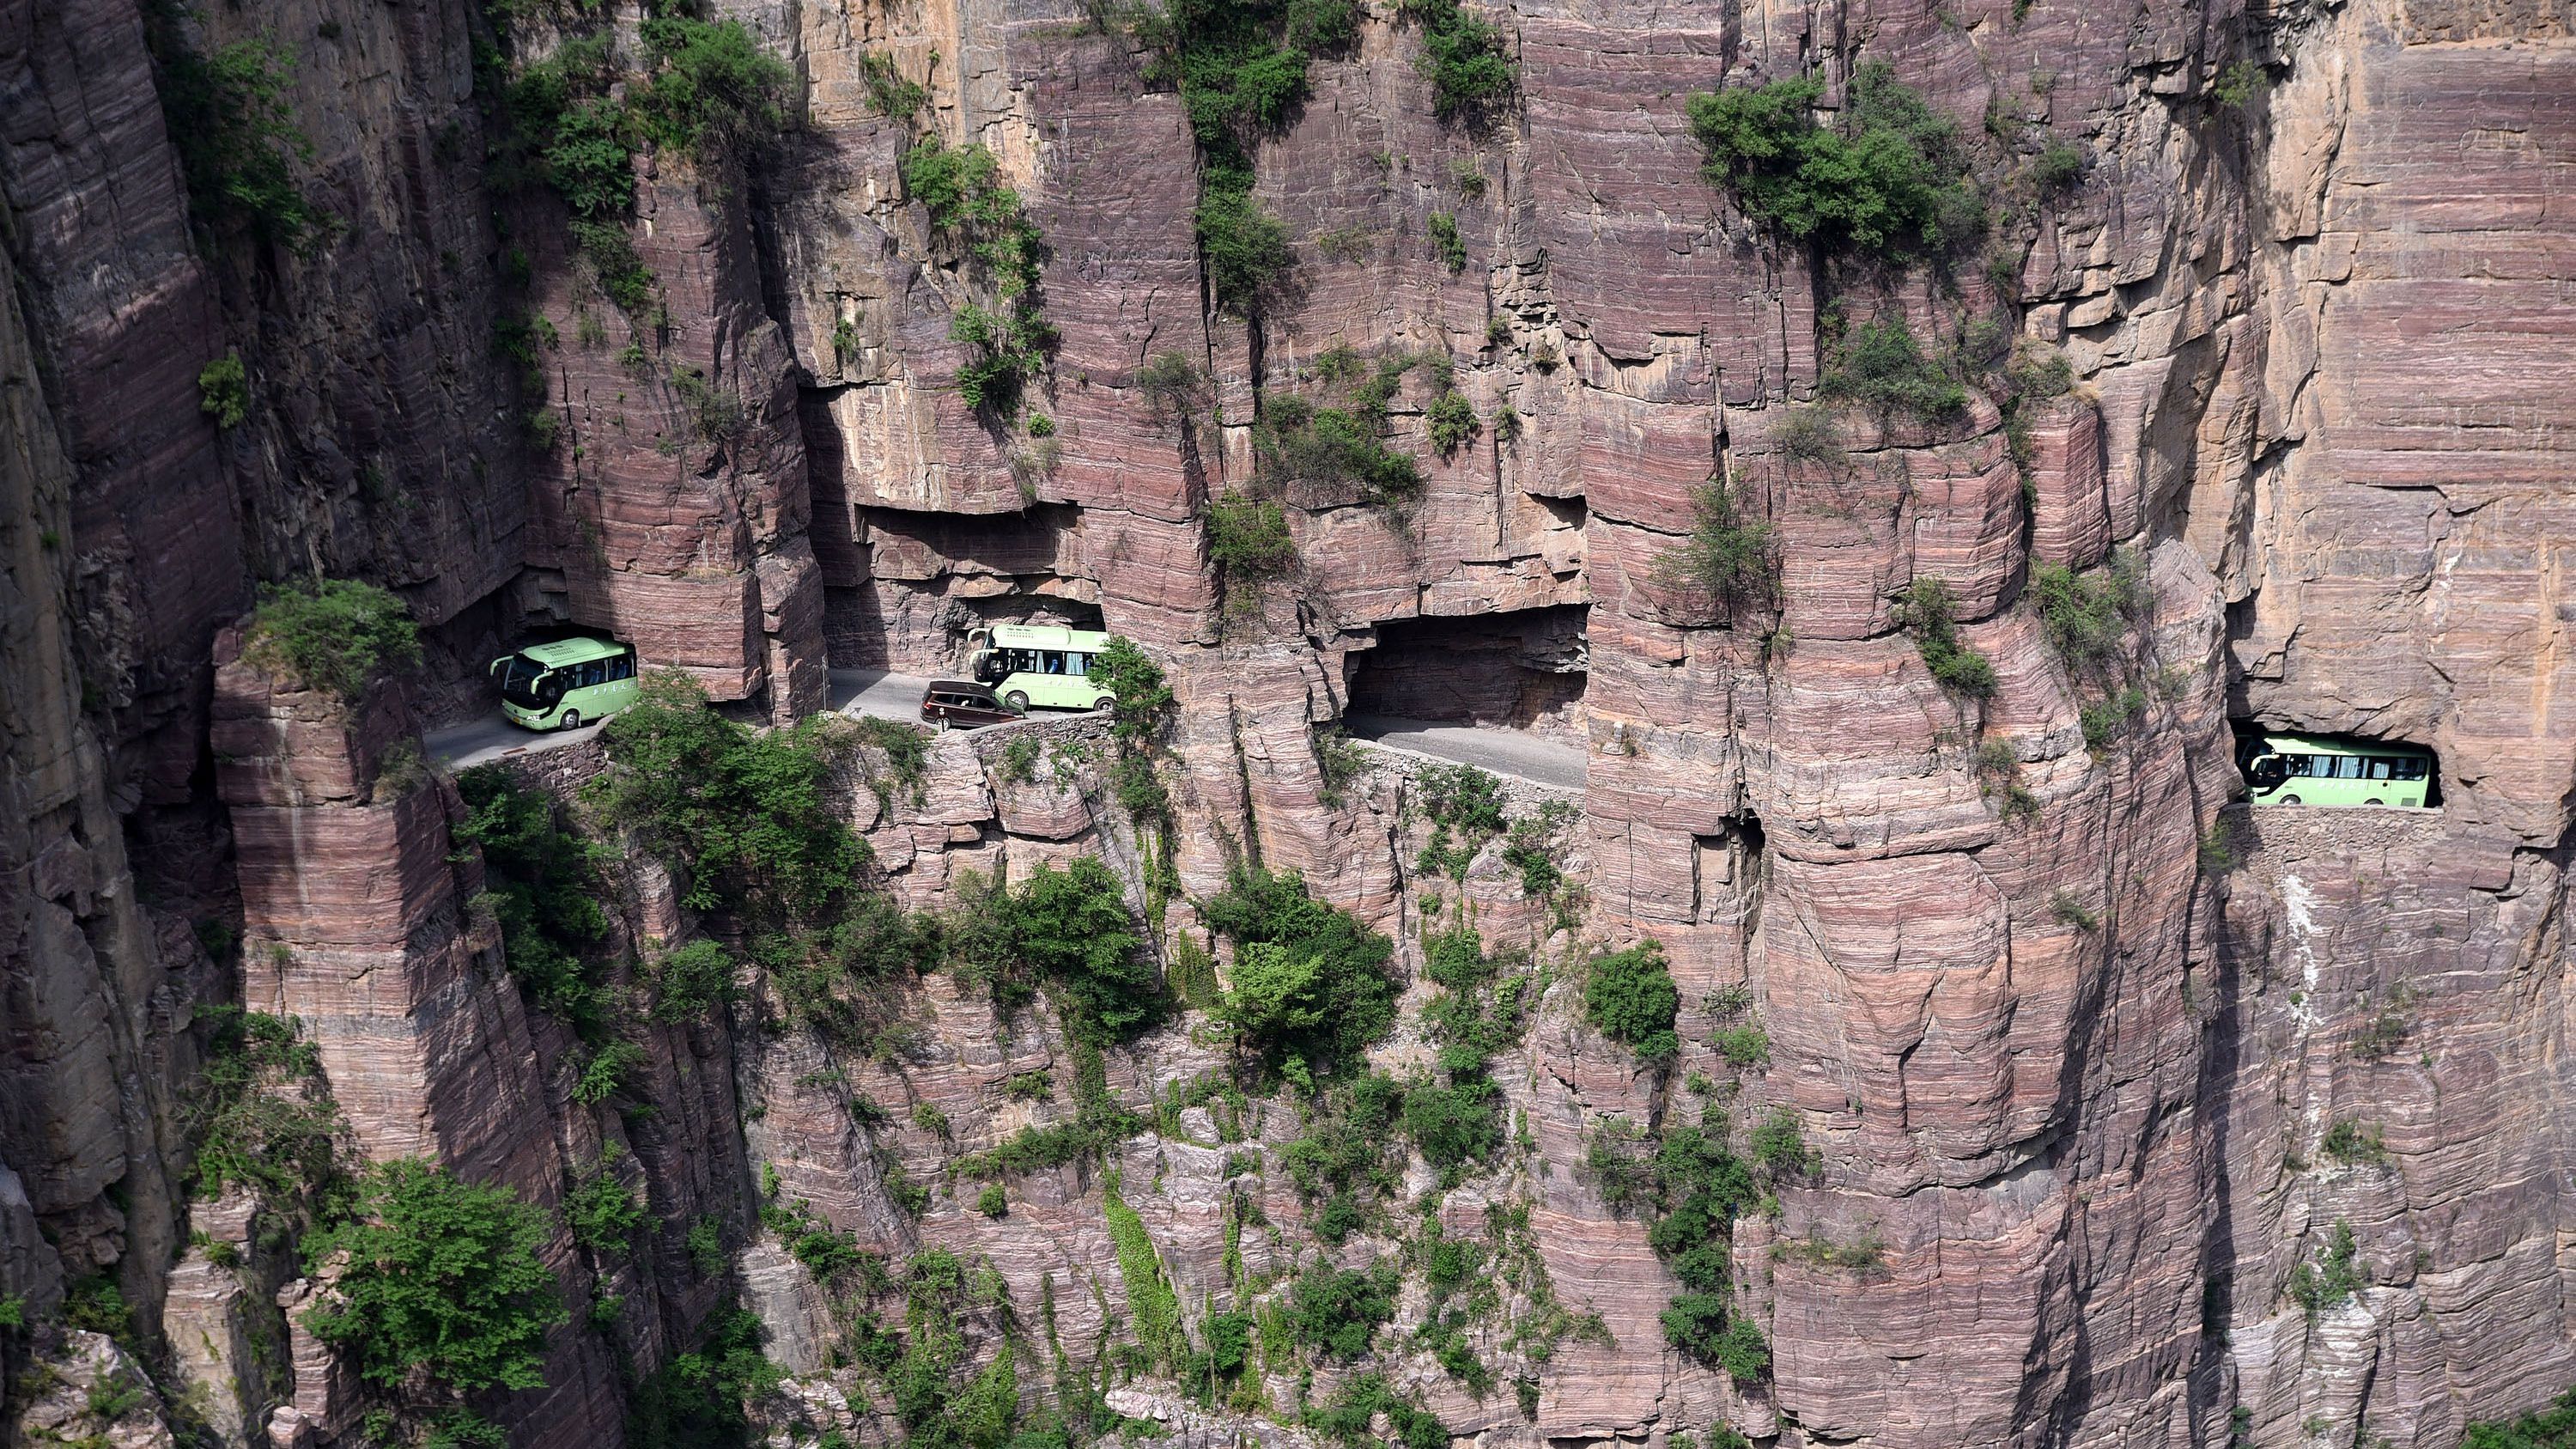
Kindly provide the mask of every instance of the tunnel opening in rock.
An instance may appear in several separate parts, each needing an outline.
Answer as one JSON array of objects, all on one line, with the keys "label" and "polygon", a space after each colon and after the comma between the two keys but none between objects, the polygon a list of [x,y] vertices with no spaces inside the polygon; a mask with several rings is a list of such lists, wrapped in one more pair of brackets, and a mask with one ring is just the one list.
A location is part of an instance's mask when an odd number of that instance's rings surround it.
[{"label": "tunnel opening in rock", "polygon": [[1352,655],[1346,663],[1351,715],[1514,730],[1571,741],[1582,740],[1587,727],[1583,706],[1589,663],[1585,607],[1576,604],[1464,617],[1428,617],[1380,624],[1375,647]]},{"label": "tunnel opening in rock", "polygon": [[2433,810],[2441,805],[2439,754],[2430,746],[2410,741],[2306,730],[2242,717],[2230,720],[2234,736],[2234,761],[2253,805],[2296,807],[2366,806]]},{"label": "tunnel opening in rock", "polygon": [[1094,629],[1103,627],[1097,585],[1079,574],[1078,507],[1043,505],[1006,515],[946,515],[858,508],[853,556],[833,569],[825,594],[826,644],[832,668],[885,670],[926,676],[955,674],[965,665],[968,632],[989,623],[1027,623]]}]

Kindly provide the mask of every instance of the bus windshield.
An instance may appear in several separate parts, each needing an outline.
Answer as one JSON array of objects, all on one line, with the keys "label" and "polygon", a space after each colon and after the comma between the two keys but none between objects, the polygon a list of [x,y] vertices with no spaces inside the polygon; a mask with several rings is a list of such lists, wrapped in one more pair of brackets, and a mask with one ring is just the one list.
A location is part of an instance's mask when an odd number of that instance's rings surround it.
[{"label": "bus windshield", "polygon": [[501,682],[504,698],[522,708],[547,709],[561,699],[564,689],[563,677],[524,655],[515,655],[509,659]]}]

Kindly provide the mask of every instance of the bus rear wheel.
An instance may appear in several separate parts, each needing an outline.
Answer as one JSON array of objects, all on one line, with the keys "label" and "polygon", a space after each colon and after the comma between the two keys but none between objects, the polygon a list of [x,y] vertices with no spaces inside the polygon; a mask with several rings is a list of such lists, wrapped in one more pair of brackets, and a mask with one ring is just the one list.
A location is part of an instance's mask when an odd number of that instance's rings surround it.
[{"label": "bus rear wheel", "polygon": [[1103,695],[1094,700],[1091,707],[1094,711],[1105,712],[1111,710],[1115,705],[1115,696]]},{"label": "bus rear wheel", "polygon": [[2365,804],[2371,806],[2382,806],[2385,802],[2379,798],[2370,798],[2365,801]]},{"label": "bus rear wheel", "polygon": [[582,725],[583,721],[578,710],[569,710],[564,713],[559,723],[559,729],[566,731],[578,730]]},{"label": "bus rear wheel", "polygon": [[1005,697],[1005,702],[1016,712],[1026,712],[1029,707],[1029,700],[1025,692],[1015,690],[1008,693]]}]

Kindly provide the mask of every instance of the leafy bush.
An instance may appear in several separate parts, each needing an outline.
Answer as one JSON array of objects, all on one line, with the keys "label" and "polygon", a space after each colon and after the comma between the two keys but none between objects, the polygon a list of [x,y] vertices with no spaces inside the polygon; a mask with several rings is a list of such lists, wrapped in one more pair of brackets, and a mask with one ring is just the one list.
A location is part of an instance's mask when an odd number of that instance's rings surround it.
[{"label": "leafy bush", "polygon": [[1417,775],[1420,809],[1432,828],[1415,868],[1425,876],[1444,874],[1462,881],[1485,844],[1506,830],[1507,824],[1499,782],[1493,775],[1472,765],[1428,766]]},{"label": "leafy bush", "polygon": [[1168,722],[1177,702],[1163,671],[1141,648],[1122,636],[1112,636],[1092,661],[1089,678],[1113,692],[1116,701],[1112,709],[1112,732],[1123,749],[1140,749],[1157,737]]},{"label": "leafy bush", "polygon": [[1354,1358],[1367,1351],[1376,1328],[1393,1319],[1396,1284],[1390,1263],[1374,1274],[1336,1268],[1320,1261],[1310,1266],[1292,1285],[1287,1304],[1288,1322],[1295,1342],[1344,1358]]},{"label": "leafy bush", "polygon": [[1181,352],[1168,350],[1156,354],[1134,375],[1134,386],[1146,400],[1149,416],[1159,425],[1177,421],[1190,424],[1208,404],[1210,388],[1208,380]]},{"label": "leafy bush", "polygon": [[481,847],[488,899],[502,929],[506,959],[512,975],[540,1006],[584,1028],[595,1026],[600,1010],[596,983],[582,957],[606,932],[606,918],[595,898],[599,890],[589,847],[559,822],[552,797],[523,786],[503,767],[494,763],[465,771],[455,781],[469,813],[453,832],[458,841]]},{"label": "leafy bush", "polygon": [[661,1024],[676,1024],[700,1019],[714,1006],[731,998],[735,961],[717,942],[701,939],[646,962],[640,972],[653,997],[648,1019]]},{"label": "leafy bush", "polygon": [[976,1211],[989,1218],[1000,1218],[1008,1213],[1007,1191],[998,1183],[989,1183],[979,1192],[976,1202]]},{"label": "leafy bush", "polygon": [[2230,63],[2221,73],[2211,88],[2210,96],[2218,105],[2239,109],[2245,108],[2268,91],[2271,81],[2264,68],[2252,60],[2241,58]]},{"label": "leafy bush", "polygon": [[879,115],[897,119],[909,119],[928,104],[929,96],[926,88],[901,76],[891,56],[879,51],[868,51],[861,57],[862,79],[868,93],[870,105]]},{"label": "leafy bush", "polygon": [[2494,1422],[2468,1423],[2462,1449],[2576,1449],[2576,1388],[2560,1396],[2549,1409],[2517,1419],[2509,1424]]},{"label": "leafy bush", "polygon": [[1395,359],[1381,364],[1375,377],[1354,390],[1342,406],[1325,405],[1294,394],[1265,397],[1254,431],[1254,446],[1265,475],[1282,484],[1300,483],[1330,489],[1355,488],[1363,501],[1380,505],[1401,504],[1419,495],[1423,484],[1416,459],[1385,447],[1386,407],[1410,359]]},{"label": "leafy bush", "polygon": [[1641,1061],[1656,1064],[1669,1062],[1680,1050],[1674,1028],[1680,993],[1669,972],[1659,942],[1651,940],[1593,960],[1584,992],[1585,1018],[1608,1038],[1633,1047]]},{"label": "leafy bush", "polygon": [[2144,712],[2147,698],[2143,690],[2132,687],[2115,691],[2099,700],[2086,703],[2079,709],[2079,726],[2088,749],[2097,752],[2102,751],[2124,734]]},{"label": "leafy bush", "polygon": [[1479,1076],[1469,1076],[1447,1085],[1421,1084],[1410,1088],[1405,1095],[1402,1118],[1404,1129],[1428,1162],[1443,1169],[1488,1160],[1503,1142],[1503,1124],[1497,1107],[1501,1097],[1495,1085]]},{"label": "leafy bush", "polygon": [[1295,260],[1284,225],[1254,199],[1248,190],[1210,188],[1195,212],[1195,227],[1211,290],[1220,310],[1238,317],[1257,317],[1276,296]]},{"label": "leafy bush", "polygon": [[1792,1109],[1775,1109],[1751,1134],[1751,1146],[1755,1160],[1778,1178],[1801,1178],[1813,1175],[1820,1168],[1820,1156],[1806,1145],[1798,1116]]},{"label": "leafy bush", "polygon": [[1347,1085],[1321,1089],[1307,1117],[1305,1134],[1283,1147],[1279,1157],[1292,1185],[1304,1200],[1325,1205],[1314,1226],[1318,1236],[1336,1244],[1365,1219],[1362,1204],[1393,1190],[1401,1182],[1390,1149],[1403,1104],[1403,1091],[1395,1082],[1379,1074],[1355,1076]]},{"label": "leafy bush", "polygon": [[1208,518],[1210,557],[1222,580],[1227,613],[1239,615],[1258,611],[1261,585],[1294,570],[1299,557],[1281,505],[1277,501],[1230,493],[1211,501]]},{"label": "leafy bush", "polygon": [[545,1333],[568,1317],[541,1254],[549,1232],[544,1216],[503,1188],[470,1184],[423,1160],[405,1159],[380,1164],[365,1179],[349,1220],[307,1242],[307,1258],[314,1264],[342,1250],[350,1256],[337,1296],[308,1311],[304,1322],[317,1337],[348,1353],[364,1379],[391,1387],[419,1371],[462,1391],[540,1388]]},{"label": "leafy bush", "polygon": [[703,1338],[693,1350],[675,1355],[653,1374],[636,1383],[627,1397],[628,1443],[634,1449],[746,1449],[758,1441],[745,1409],[774,1394],[786,1379],[785,1371],[761,1353],[762,1326],[756,1314],[737,1308],[727,1308],[711,1315]]},{"label": "leafy bush", "polygon": [[1302,879],[1292,871],[1274,873],[1260,867],[1238,867],[1224,892],[1200,904],[1207,926],[1235,943],[1239,964],[1249,952],[1253,962],[1253,977],[1239,976],[1220,1013],[1274,1060],[1297,1059],[1319,1071],[1354,1060],[1393,1026],[1395,987],[1387,972],[1393,946],[1385,936],[1365,929],[1348,913],[1311,898]]},{"label": "leafy bush", "polygon": [[1693,492],[1691,534],[1662,557],[1661,568],[1674,582],[1706,590],[1727,616],[1770,604],[1776,588],[1776,563],[1770,524],[1745,512],[1737,494],[1723,481],[1710,481]]},{"label": "leafy bush", "polygon": [[319,1056],[289,1020],[232,1007],[200,1007],[196,1016],[208,1024],[202,1077],[185,1104],[195,1154],[194,1185],[197,1197],[212,1200],[229,1184],[251,1185],[272,1203],[282,1205],[329,1182],[334,1169],[334,1139],[340,1120],[322,1088]]},{"label": "leafy bush", "polygon": [[773,135],[787,123],[786,103],[797,77],[785,63],[766,53],[738,20],[706,21],[680,11],[649,15],[638,30],[653,71],[651,81],[629,100],[642,134],[659,145],[688,150],[705,162],[720,153]]},{"label": "leafy bush", "polygon": [[1967,391],[1923,354],[1902,319],[1894,317],[1869,321],[1852,329],[1838,347],[1832,366],[1818,380],[1821,395],[1867,408],[1882,418],[1901,413],[1926,423],[1937,423],[1959,416],[1967,405]]},{"label": "leafy bush", "polygon": [[193,216],[209,228],[243,226],[260,242],[309,251],[337,231],[338,219],[309,201],[293,174],[295,166],[313,159],[313,145],[296,124],[288,98],[296,63],[295,53],[266,35],[230,42],[203,56],[189,49],[169,21],[157,18],[148,29],[161,73],[158,89],[168,133],[178,151]]},{"label": "leafy bush", "polygon": [[2099,919],[2085,904],[2077,893],[2069,889],[2060,889],[2053,894],[2050,904],[2051,915],[2062,924],[2068,925],[2080,931],[2091,932],[2099,928]]},{"label": "leafy bush", "polygon": [[1692,130],[1706,153],[1705,173],[1713,183],[1731,188],[1746,216],[1794,240],[1813,243],[1829,252],[1851,250],[1899,260],[1939,254],[1972,241],[1983,230],[1983,205],[1968,181],[1969,159],[1953,122],[1937,114],[1883,62],[1859,69],[1835,128],[1821,127],[1812,116],[1825,87],[1815,78],[1786,79],[1692,96],[1687,106]]},{"label": "leafy bush", "polygon": [[1020,958],[1063,988],[1070,1009],[1068,1026],[1080,1037],[1102,1043],[1130,1040],[1159,1020],[1167,1004],[1152,964],[1145,957],[1119,880],[1096,856],[1080,856],[1061,871],[1040,862],[1011,896],[1011,930]]},{"label": "leafy bush", "polygon": [[1447,269],[1454,274],[1463,270],[1468,260],[1467,252],[1453,213],[1433,212],[1429,220],[1429,233],[1436,253]]},{"label": "leafy bush", "polygon": [[376,585],[355,580],[313,579],[260,587],[260,602],[251,616],[243,655],[264,669],[289,671],[307,687],[323,690],[353,703],[383,670],[417,665],[422,660],[417,629],[402,599]]},{"label": "leafy bush", "polygon": [[1425,417],[1431,442],[1444,458],[1451,456],[1479,430],[1480,422],[1472,407],[1461,393],[1450,389],[1437,395],[1426,408]]},{"label": "leafy bush", "polygon": [[1931,576],[1917,576],[1912,582],[1899,609],[1903,623],[1915,643],[1919,655],[1941,688],[1965,698],[1979,700],[1991,698],[1998,684],[1990,661],[1960,640],[1952,617],[1953,596],[1946,580]]},{"label": "leafy bush", "polygon": [[950,338],[976,348],[976,354],[956,370],[959,398],[971,409],[991,409],[1006,416],[1015,413],[1025,382],[1044,367],[1040,347],[1016,315],[996,315],[968,301],[960,304],[951,319]]},{"label": "leafy bush", "polygon": [[1504,35],[1498,27],[1464,10],[1455,0],[1399,0],[1398,15],[1423,27],[1425,54],[1419,65],[1433,86],[1435,113],[1443,119],[1480,118],[1510,93],[1515,82],[1514,67],[1505,54]]},{"label": "leafy bush", "polygon": [[2302,1261],[2293,1269],[2285,1285],[2288,1296],[2312,1318],[2320,1312],[2348,1302],[2369,1284],[2366,1274],[2359,1262],[2356,1236],[2348,1222],[2336,1221],[2323,1252],[2314,1262]]},{"label": "leafy bush", "polygon": [[691,872],[682,903],[697,911],[724,907],[768,925],[818,918],[851,890],[870,853],[828,798],[832,775],[826,722],[817,717],[788,730],[754,732],[713,712],[697,684],[673,673],[646,678],[638,704],[612,718],[602,732],[610,767],[585,787],[585,795],[609,818],[637,831],[668,862]]},{"label": "leafy bush", "polygon": [[2050,144],[2032,161],[2030,173],[2033,186],[2044,196],[2072,186],[2082,175],[2083,155],[2080,149],[2070,143],[2058,141]]},{"label": "leafy bush", "polygon": [[644,1204],[615,1176],[614,1165],[625,1153],[613,1146],[595,1171],[565,1195],[563,1212],[575,1240],[596,1253],[624,1252],[650,1219]]},{"label": "leafy bush", "polygon": [[1768,1062],[1769,1037],[1759,1024],[1745,1023],[1719,1031],[1713,1042],[1729,1065],[1740,1071],[1757,1068]]},{"label": "leafy bush", "polygon": [[2150,601],[2143,580],[2143,568],[2134,554],[2124,550],[2115,553],[2104,568],[2083,575],[2056,564],[2042,564],[2032,570],[2029,592],[2051,646],[2071,670],[2095,673],[2120,658],[2129,622],[2145,612]]},{"label": "leafy bush", "polygon": [[240,426],[247,418],[249,403],[246,369],[237,353],[229,353],[224,357],[209,361],[196,378],[201,394],[201,411],[214,419],[219,429],[228,430]]},{"label": "leafy bush", "polygon": [[2074,380],[2071,365],[2062,351],[2044,344],[2031,343],[2017,349],[2006,367],[2006,382],[2018,401],[2048,401],[2072,391]]},{"label": "leafy bush", "polygon": [[2332,1123],[2320,1144],[2325,1155],[2345,1164],[2384,1166],[2390,1159],[2382,1133],[2377,1127],[2366,1127],[2355,1119],[2338,1119]]}]

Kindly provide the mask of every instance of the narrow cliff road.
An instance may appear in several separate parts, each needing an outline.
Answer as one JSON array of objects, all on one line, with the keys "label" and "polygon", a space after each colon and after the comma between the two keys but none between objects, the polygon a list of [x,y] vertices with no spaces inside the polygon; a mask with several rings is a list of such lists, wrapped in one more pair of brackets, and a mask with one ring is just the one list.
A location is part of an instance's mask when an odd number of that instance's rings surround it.
[{"label": "narrow cliff road", "polygon": [[1469,727],[1381,716],[1352,715],[1344,721],[1350,734],[1385,746],[1454,763],[1462,763],[1544,785],[1581,791],[1585,787],[1588,760],[1582,747],[1537,738],[1509,729]]},{"label": "narrow cliff road", "polygon": [[[439,765],[452,772],[511,756],[549,751],[593,738],[603,726],[594,723],[577,730],[539,733],[522,728],[501,716],[496,708],[492,715],[425,734],[428,753]],[[916,721],[926,681],[918,677],[867,669],[834,669],[829,672],[829,706],[838,713]]]}]

